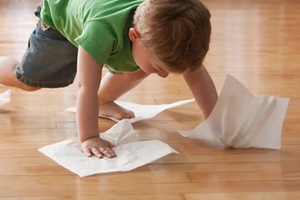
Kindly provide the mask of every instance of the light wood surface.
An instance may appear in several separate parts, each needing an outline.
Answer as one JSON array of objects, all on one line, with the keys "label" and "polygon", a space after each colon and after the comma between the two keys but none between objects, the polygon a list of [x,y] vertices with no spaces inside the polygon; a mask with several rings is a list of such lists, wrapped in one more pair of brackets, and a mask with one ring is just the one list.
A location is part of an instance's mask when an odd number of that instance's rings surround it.
[{"label": "light wood surface", "polygon": [[[45,89],[31,93],[12,88],[11,103],[0,107],[0,199],[35,200],[73,199],[81,200],[93,199],[122,199],[126,200],[145,199],[173,200],[226,199],[234,200],[239,199],[255,200],[262,199],[282,200],[300,199],[300,2],[296,0],[276,0],[272,1],[256,0],[204,0],[211,12],[213,29],[210,49],[205,64],[215,83],[219,92],[228,73],[238,78],[254,95],[264,94],[290,98],[289,108],[283,125],[281,150],[251,149],[222,149],[206,141],[183,138],[176,131],[181,130],[190,130],[204,120],[195,103],[185,105],[165,111],[151,120],[138,122],[133,125],[137,131],[140,140],[158,139],[169,144],[181,153],[177,155],[170,155],[152,163],[129,172],[97,175],[85,178],[81,178],[65,169],[37,151],[40,147],[77,136],[76,129],[75,115],[64,111],[64,109],[75,105],[76,93],[76,85],[60,89]],[[36,19],[32,13],[39,0],[0,0],[0,56],[12,56],[20,60],[26,47],[28,37],[35,26]],[[153,104],[168,103],[193,97],[179,75],[172,75],[165,80],[152,75],[135,89],[121,98],[121,100],[145,104]],[[115,123],[105,119],[99,119],[101,131],[105,131]],[[0,93],[6,91],[7,87],[0,85]]]}]

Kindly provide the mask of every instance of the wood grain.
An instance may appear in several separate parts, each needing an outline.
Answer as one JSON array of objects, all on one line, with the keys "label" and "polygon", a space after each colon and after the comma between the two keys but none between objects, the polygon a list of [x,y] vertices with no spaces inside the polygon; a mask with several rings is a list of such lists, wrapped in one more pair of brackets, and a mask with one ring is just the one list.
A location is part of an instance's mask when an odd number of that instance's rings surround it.
[{"label": "wood grain", "polygon": [[[35,92],[25,92],[18,89],[12,89],[11,103],[0,107],[0,200],[37,200],[72,199],[81,200],[112,199],[133,200],[143,199],[176,200],[223,199],[234,200],[238,199],[253,200],[269,199],[276,200],[286,200],[300,199],[300,47],[300,2],[295,0],[275,1],[254,0],[250,1],[232,0],[203,0],[211,12],[213,29],[210,49],[205,64],[213,79],[219,93],[227,74],[231,74],[237,78],[256,96],[264,94],[290,98],[289,108],[283,125],[281,150],[251,149],[225,149],[207,141],[187,139],[180,136],[176,131],[192,129],[204,120],[195,102],[165,111],[154,118],[147,121],[138,122],[133,125],[137,132],[140,140],[158,139],[169,144],[181,153],[177,155],[170,155],[152,163],[129,172],[104,174],[81,178],[65,169],[36,150],[41,147],[55,142],[77,137],[75,115],[63,110],[76,104],[76,84],[60,89],[45,89]],[[20,60],[27,45],[28,37],[35,26],[37,18],[32,13],[40,0],[0,0],[0,56],[11,56]],[[154,104],[169,103],[180,100],[192,98],[191,94],[180,75],[171,75],[165,80],[155,76],[151,76],[134,89],[120,99],[144,104]],[[98,118],[101,132],[106,130],[116,123],[109,120]],[[0,94],[9,88],[0,84]]]}]

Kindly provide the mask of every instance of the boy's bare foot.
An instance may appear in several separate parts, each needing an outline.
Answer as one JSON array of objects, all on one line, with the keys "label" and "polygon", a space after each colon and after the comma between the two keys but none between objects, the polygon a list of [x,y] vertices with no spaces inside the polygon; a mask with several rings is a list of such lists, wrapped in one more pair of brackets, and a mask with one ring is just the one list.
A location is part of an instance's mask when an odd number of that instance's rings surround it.
[{"label": "boy's bare foot", "polygon": [[127,119],[134,118],[134,113],[131,111],[124,108],[120,106],[114,102],[108,101],[110,102],[104,102],[100,100],[99,101],[99,114],[102,115],[110,117],[121,120],[122,119]]}]

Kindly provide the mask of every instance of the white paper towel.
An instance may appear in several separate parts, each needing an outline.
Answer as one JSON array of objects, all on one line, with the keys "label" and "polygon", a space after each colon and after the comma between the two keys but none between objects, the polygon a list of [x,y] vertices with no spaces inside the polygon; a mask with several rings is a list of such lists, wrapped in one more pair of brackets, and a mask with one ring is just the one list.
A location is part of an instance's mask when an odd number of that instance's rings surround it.
[{"label": "white paper towel", "polygon": [[178,131],[183,136],[193,138],[211,140],[215,141],[224,145],[227,147],[242,148],[248,148],[253,147],[260,148],[281,149],[281,134],[282,126],[288,105],[289,99],[263,95],[258,98],[254,96],[236,79],[232,76],[228,75],[218,100],[209,118],[194,129],[190,131]]},{"label": "white paper towel", "polygon": [[107,140],[117,146],[113,148],[117,156],[114,158],[107,158],[105,157],[101,159],[94,157],[87,157],[81,150],[81,146],[79,141],[71,140],[67,140],[43,147],[38,150],[72,172],[77,174],[81,177],[89,176],[95,174],[122,171],[128,171],[149,163],[158,159],[171,153],[179,153],[168,145],[158,140],[142,141],[138,142],[137,136],[128,120],[123,120],[104,133],[100,134],[100,138]]},{"label": "white paper towel", "polygon": [[10,97],[11,91],[9,90],[5,91],[4,93],[0,94],[0,106],[5,104],[9,102],[10,102]]},{"label": "white paper towel", "polygon": [[[116,101],[117,104],[125,108],[134,112],[135,116],[134,118],[130,119],[130,122],[133,123],[138,121],[152,118],[159,114],[161,112],[167,109],[168,109],[185,104],[189,103],[194,101],[194,99],[190,99],[188,100],[184,100],[176,102],[170,104],[152,105],[145,105],[127,102],[121,101]],[[121,120],[101,115],[98,115],[101,117],[108,118],[112,120],[117,122]],[[66,109],[66,111],[75,112],[76,112],[76,108],[74,107]]]}]

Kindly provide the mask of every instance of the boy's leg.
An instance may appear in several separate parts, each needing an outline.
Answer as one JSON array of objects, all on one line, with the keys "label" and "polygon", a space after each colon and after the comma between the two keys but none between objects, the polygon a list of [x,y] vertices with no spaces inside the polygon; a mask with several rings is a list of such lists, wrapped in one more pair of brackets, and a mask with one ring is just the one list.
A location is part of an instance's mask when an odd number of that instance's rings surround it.
[{"label": "boy's leg", "polygon": [[24,84],[17,79],[14,74],[14,68],[18,65],[18,61],[12,58],[6,57],[0,57],[0,72],[1,70],[0,77],[0,84],[2,84],[8,86],[15,87],[28,91],[34,91],[40,89],[40,88],[35,87],[31,87]]},{"label": "boy's leg", "polygon": [[141,70],[140,71],[128,73],[112,73],[108,72],[104,77],[101,82],[101,84],[98,92],[99,102],[99,114],[119,119],[134,118],[134,113],[118,105],[113,102],[120,97],[125,93],[133,88],[137,85],[144,79],[149,75]]}]

